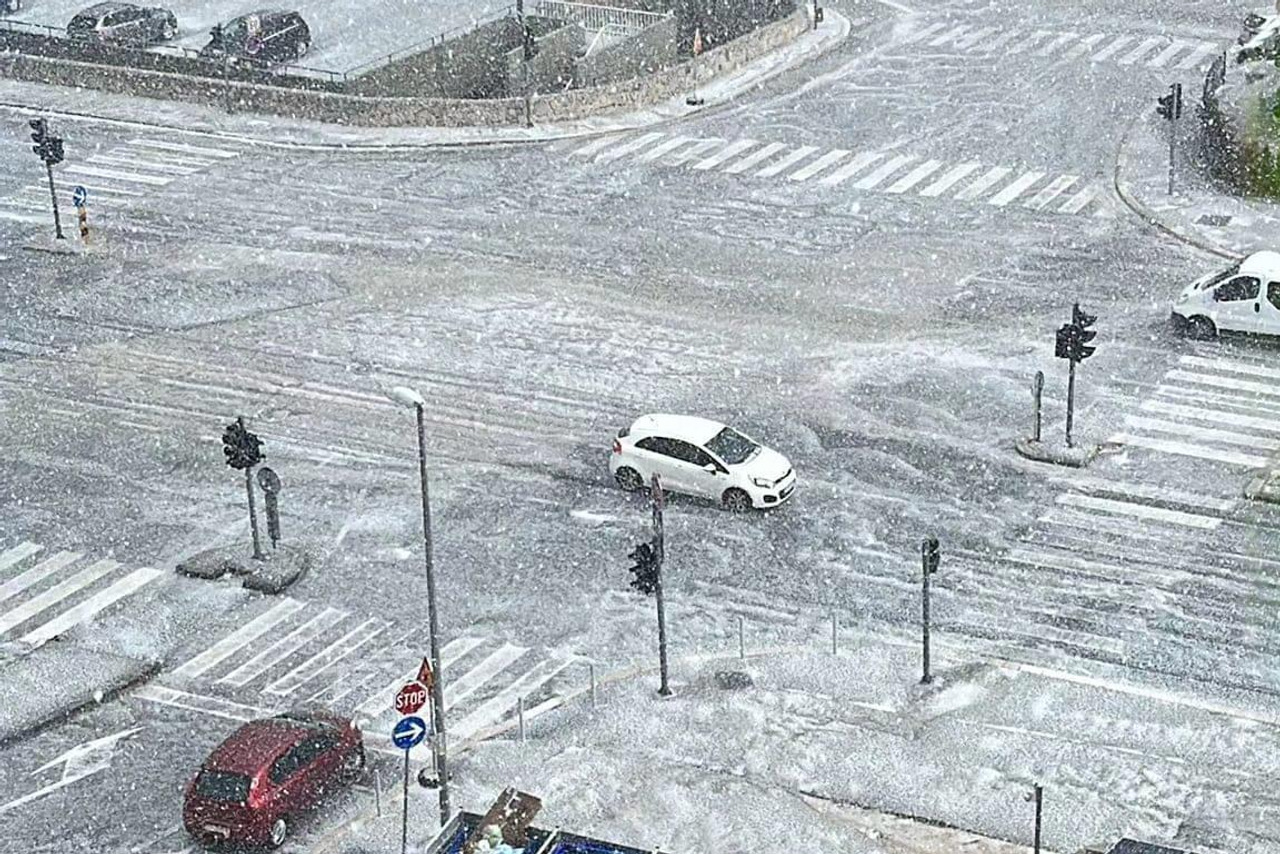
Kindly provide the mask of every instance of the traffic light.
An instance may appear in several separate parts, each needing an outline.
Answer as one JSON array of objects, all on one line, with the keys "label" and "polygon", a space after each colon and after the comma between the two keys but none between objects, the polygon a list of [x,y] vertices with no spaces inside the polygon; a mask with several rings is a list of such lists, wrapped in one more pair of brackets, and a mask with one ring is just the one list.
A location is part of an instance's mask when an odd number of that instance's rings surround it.
[{"label": "traffic light", "polygon": [[633,551],[629,554],[629,558],[636,563],[629,569],[634,576],[630,583],[632,588],[646,595],[652,594],[656,591],[658,583],[658,569],[656,552],[650,543],[645,542],[637,545]]},{"label": "traffic light", "polygon": [[1071,359],[1075,350],[1074,343],[1074,333],[1076,328],[1071,324],[1065,324],[1057,330],[1055,345],[1055,358]]},{"label": "traffic light", "polygon": [[923,540],[922,545],[922,554],[924,570],[927,574],[932,574],[937,572],[940,561],[940,545],[937,538],[931,536]]},{"label": "traffic light", "polygon": [[64,158],[64,150],[62,137],[49,137],[46,142],[46,150],[43,159],[51,166],[62,162]]},{"label": "traffic light", "polygon": [[1097,333],[1089,329],[1097,320],[1097,316],[1087,314],[1082,311],[1077,303],[1073,305],[1072,327],[1074,328],[1073,340],[1074,348],[1074,361],[1081,362],[1096,352],[1096,347],[1086,345],[1096,337]]},{"label": "traffic light", "polygon": [[1157,113],[1163,118],[1170,121],[1181,118],[1182,112],[1182,87],[1180,83],[1170,84],[1169,94],[1158,97]]},{"label": "traffic light", "polygon": [[33,152],[44,159],[46,156],[48,141],[47,124],[45,119],[41,118],[29,120],[29,125],[32,129],[31,138],[34,144],[32,147]]},{"label": "traffic light", "polygon": [[222,438],[227,465],[235,469],[247,469],[259,464],[264,457],[261,451],[262,439],[246,430],[242,417],[226,427]]}]

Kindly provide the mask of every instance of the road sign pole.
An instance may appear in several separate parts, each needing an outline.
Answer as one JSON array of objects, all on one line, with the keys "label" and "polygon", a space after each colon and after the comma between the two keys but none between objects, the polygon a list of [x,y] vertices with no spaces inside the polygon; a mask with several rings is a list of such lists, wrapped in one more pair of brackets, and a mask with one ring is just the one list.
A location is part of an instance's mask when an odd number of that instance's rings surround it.
[{"label": "road sign pole", "polygon": [[253,544],[253,559],[261,561],[266,559],[261,549],[260,537],[256,514],[256,509],[251,466],[245,469],[245,477]]},{"label": "road sign pole", "polygon": [[60,240],[65,239],[60,222],[60,217],[55,186],[52,171],[52,163],[46,161],[46,165],[48,181],[52,202],[53,211],[55,222],[56,238]]},{"label": "road sign pole", "polygon": [[404,752],[403,777],[403,786],[402,791],[403,799],[402,822],[402,837],[401,854],[406,854],[407,850],[408,797],[410,764],[410,752],[407,748]]},{"label": "road sign pole", "polygon": [[1037,371],[1033,382],[1032,393],[1034,404],[1034,422],[1033,441],[1037,442],[1041,442],[1042,414],[1042,395],[1044,384],[1044,373],[1041,371]]},{"label": "road sign pole", "polygon": [[1065,436],[1066,438],[1066,444],[1068,448],[1073,447],[1072,433],[1075,389],[1075,378],[1076,360],[1073,358],[1069,360],[1069,377],[1067,403]]},{"label": "road sign pole", "polygon": [[664,598],[662,578],[662,571],[665,553],[664,541],[663,506],[664,501],[659,478],[655,473],[652,478],[651,497],[653,516],[656,581],[655,588],[659,637],[660,675],[659,695],[668,696],[672,693],[669,684]]}]

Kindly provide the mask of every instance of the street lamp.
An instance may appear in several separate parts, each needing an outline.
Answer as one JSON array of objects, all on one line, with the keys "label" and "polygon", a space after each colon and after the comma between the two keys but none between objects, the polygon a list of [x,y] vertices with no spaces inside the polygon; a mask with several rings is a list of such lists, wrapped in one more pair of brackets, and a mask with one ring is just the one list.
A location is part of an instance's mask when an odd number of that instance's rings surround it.
[{"label": "street lamp", "polygon": [[439,798],[442,827],[446,824],[450,816],[445,717],[443,694],[443,677],[438,638],[438,625],[429,503],[429,484],[427,471],[424,414],[425,402],[421,395],[411,388],[400,386],[392,389],[391,398],[416,410],[423,525],[424,551],[428,598],[430,658],[434,675],[431,688],[434,725],[433,747],[435,762],[439,775]]}]

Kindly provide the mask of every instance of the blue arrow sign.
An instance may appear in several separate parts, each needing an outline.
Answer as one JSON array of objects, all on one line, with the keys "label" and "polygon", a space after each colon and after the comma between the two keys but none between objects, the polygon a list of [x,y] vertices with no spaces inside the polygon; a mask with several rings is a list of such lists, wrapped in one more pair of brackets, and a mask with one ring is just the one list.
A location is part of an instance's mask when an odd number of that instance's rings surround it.
[{"label": "blue arrow sign", "polygon": [[78,208],[86,206],[87,200],[87,191],[85,187],[77,185],[73,189],[72,197],[73,205]]},{"label": "blue arrow sign", "polygon": [[424,738],[428,728],[424,720],[417,716],[406,716],[398,721],[392,731],[392,741],[397,748],[407,751],[420,743]]}]

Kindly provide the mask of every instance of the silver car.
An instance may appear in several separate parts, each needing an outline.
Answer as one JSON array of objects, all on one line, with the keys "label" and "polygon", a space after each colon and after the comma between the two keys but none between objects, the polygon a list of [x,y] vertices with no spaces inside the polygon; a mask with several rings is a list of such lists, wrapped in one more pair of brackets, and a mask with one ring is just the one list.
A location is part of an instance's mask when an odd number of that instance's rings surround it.
[{"label": "silver car", "polygon": [[155,7],[143,7],[127,3],[113,2],[103,2],[83,10],[72,19],[67,28],[68,37],[74,39],[87,39],[118,44],[144,45],[171,40],[177,35],[178,29],[175,15],[167,9]]}]

